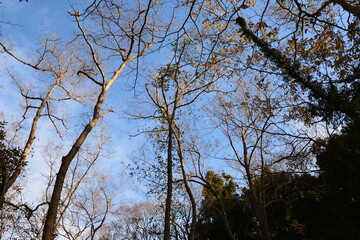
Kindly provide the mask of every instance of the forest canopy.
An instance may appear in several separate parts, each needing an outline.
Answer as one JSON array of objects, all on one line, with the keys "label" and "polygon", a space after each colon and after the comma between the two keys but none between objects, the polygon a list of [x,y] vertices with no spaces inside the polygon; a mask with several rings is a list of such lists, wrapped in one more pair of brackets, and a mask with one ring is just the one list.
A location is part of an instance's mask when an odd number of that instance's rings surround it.
[{"label": "forest canopy", "polygon": [[[151,0],[93,0],[51,4],[22,0],[10,3],[1,2],[13,15],[4,15],[0,21],[1,74],[0,93],[0,239],[108,239],[218,240],[345,239],[360,239],[360,84],[360,2],[348,0],[179,0],[173,1]],[[28,21],[25,13],[50,20],[41,27]]]}]

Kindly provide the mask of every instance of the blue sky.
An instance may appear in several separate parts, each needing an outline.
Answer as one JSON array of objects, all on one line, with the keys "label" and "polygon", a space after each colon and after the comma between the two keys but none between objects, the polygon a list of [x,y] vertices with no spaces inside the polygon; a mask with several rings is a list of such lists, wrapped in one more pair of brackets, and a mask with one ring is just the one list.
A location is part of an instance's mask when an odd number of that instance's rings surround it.
[{"label": "blue sky", "polygon": [[[25,59],[31,59],[31,55],[37,48],[37,43],[44,34],[53,34],[53,32],[65,39],[71,39],[75,24],[69,16],[68,11],[71,7],[68,1],[57,0],[41,1],[31,0],[28,2],[20,2],[13,0],[5,0],[0,5],[0,17],[3,22],[10,22],[10,24],[0,24],[1,40],[5,40],[14,44],[14,52],[19,56]],[[107,115],[105,120],[110,128],[108,131],[112,137],[111,151],[111,158],[102,158],[98,164],[108,172],[117,177],[129,161],[127,157],[137,146],[135,142],[130,140],[129,133],[133,133],[134,125],[122,116],[121,108],[123,108],[121,102],[126,98],[121,95],[116,94],[118,90],[112,89],[114,102],[109,104],[115,108],[116,112]],[[16,87],[7,74],[5,70],[5,66],[16,71],[23,80],[28,79],[35,82],[33,72],[8,58],[0,60],[0,102],[0,117],[4,117],[9,123],[17,121],[21,118],[22,110],[20,107],[22,100]],[[54,133],[54,129],[47,121],[43,120],[38,131],[38,136],[34,146],[34,153],[32,157],[29,161],[27,176],[28,187],[24,191],[24,195],[39,197],[44,187],[38,184],[46,173],[48,169],[43,157],[39,151],[42,147],[52,141],[56,143],[60,140]],[[72,136],[76,136],[76,131]],[[75,8],[79,5],[74,4]],[[70,136],[67,137],[72,141]],[[91,1],[84,1],[87,3]]]},{"label": "blue sky", "polygon": [[[93,1],[69,0],[52,0],[46,1],[32,0],[21,2],[14,0],[7,0],[0,3],[0,20],[11,23],[0,25],[1,41],[7,41],[14,45],[13,51],[18,56],[29,61],[38,47],[38,42],[45,36],[55,34],[65,40],[74,38],[73,32],[77,27],[68,13],[72,6],[76,9],[82,7],[75,2],[85,2],[84,6]],[[105,152],[106,158],[102,158],[98,161],[97,168],[103,169],[103,173],[114,176],[115,181],[128,186],[121,186],[122,190],[120,201],[128,201],[133,202],[140,199],[139,194],[136,190],[137,185],[132,183],[136,178],[130,179],[128,175],[123,179],[128,170],[127,166],[131,163],[130,154],[140,152],[136,150],[144,141],[143,134],[133,139],[129,135],[138,133],[137,129],[143,129],[145,121],[129,121],[123,111],[134,113],[142,110],[139,104],[128,103],[134,99],[134,93],[131,89],[133,75],[128,75],[123,79],[119,79],[110,90],[106,105],[116,112],[107,114],[102,121],[107,127],[107,133],[111,138]],[[48,146],[50,142],[64,146],[63,156],[68,150],[73,140],[79,132],[72,130],[66,133],[63,143],[56,134],[54,128],[46,119],[42,119],[33,149],[33,153],[29,160],[27,167],[26,177],[27,185],[23,190],[24,200],[34,201],[34,199],[39,198],[44,190],[44,184],[40,184],[49,171],[48,165],[45,161],[46,157],[42,152],[42,148]],[[37,88],[39,83],[32,70],[8,58],[2,58],[0,54],[0,77],[0,112],[5,119],[11,123],[20,121],[23,110],[20,106],[23,102],[18,90],[5,71],[5,66],[16,72],[24,82],[33,81]],[[140,72],[144,75],[149,74],[148,70],[159,67],[159,64],[166,64],[172,53],[166,49],[145,58],[142,67],[147,70]],[[86,119],[80,113],[70,114],[76,122],[73,129],[80,129],[86,121],[79,121]],[[77,105],[66,105],[65,110],[77,111]],[[94,141],[90,137],[87,142]],[[69,1],[73,3],[71,7]],[[97,130],[101,127],[97,126]],[[141,78],[139,84],[141,85]]]},{"label": "blue sky", "polygon": [[39,38],[39,34],[43,31],[54,32],[52,31],[70,34],[73,26],[70,22],[70,19],[67,11],[71,9],[70,4],[64,0],[35,1],[23,2],[20,3],[15,0],[7,0],[0,3],[1,20],[5,22],[10,22],[15,25],[8,26],[2,25],[1,30],[3,36],[10,35],[21,40],[22,44],[32,44],[34,40]]},{"label": "blue sky", "polygon": [[[14,51],[18,55],[26,59],[30,59],[42,35],[56,33],[65,40],[72,39],[72,33],[76,26],[67,12],[72,8],[68,1],[53,0],[45,1],[28,0],[30,2],[19,2],[15,0],[3,1],[0,5],[0,14],[2,21],[10,21],[13,25],[2,24],[0,30],[2,34],[2,40],[7,39],[15,45]],[[108,174],[118,176],[130,162],[128,156],[138,148],[144,139],[143,136],[130,139],[129,134],[136,134],[138,128],[143,126],[144,122],[128,121],[122,110],[129,112],[136,113],[143,110],[141,105],[136,103],[129,104],[129,100],[133,100],[134,91],[124,91],[127,83],[131,83],[133,79],[133,75],[128,75],[123,79],[119,79],[110,90],[110,95],[106,102],[108,107],[115,110],[115,113],[109,113],[102,121],[107,123],[107,132],[112,138],[107,150],[110,152],[109,157],[101,159],[99,165]],[[38,182],[42,174],[46,174],[47,167],[42,156],[37,150],[51,141],[55,141],[55,143],[60,143],[59,138],[54,133],[54,129],[48,121],[43,121],[38,136],[38,140],[35,145],[35,153],[29,164],[29,181],[30,191],[34,191],[34,183]],[[21,115],[20,103],[21,99],[15,86],[10,80],[3,68],[0,68],[0,86],[0,110],[8,121],[18,120]],[[168,49],[164,49],[163,51],[144,59],[147,69],[157,68],[161,64],[166,63],[172,52]],[[28,68],[24,68],[8,59],[2,59],[1,65],[5,67],[5,63],[18,73],[21,78],[38,83],[34,78],[33,74]],[[77,112],[77,106],[73,105],[67,106],[63,110],[76,113],[74,115],[70,114],[73,120],[75,120],[73,129],[81,129],[86,121],[86,117]],[[65,142],[61,142],[65,147],[66,152],[79,131],[69,131]],[[213,166],[217,165],[223,169],[225,164],[212,158]],[[206,131],[211,132],[211,129],[203,130],[199,130],[201,135]],[[76,10],[81,5],[73,4]],[[36,185],[39,189],[36,191],[41,191],[41,186]],[[142,75],[149,72],[141,71]],[[130,190],[128,195],[134,195]],[[85,5],[90,2],[92,1],[85,1]]]},{"label": "blue sky", "polygon": [[[75,24],[69,16],[68,11],[71,7],[68,1],[55,0],[43,1],[29,0],[29,2],[19,2],[15,0],[10,0],[1,2],[0,16],[3,21],[10,21],[12,25],[1,25],[2,40],[6,39],[15,44],[14,50],[17,55],[26,59],[30,59],[32,54],[37,47],[37,43],[44,34],[51,34],[56,33],[63,38],[67,39],[71,39]],[[112,138],[111,144],[108,149],[111,153],[111,157],[107,158],[101,159],[99,164],[106,172],[111,173],[115,176],[122,172],[124,167],[131,162],[128,157],[131,153],[137,149],[143,140],[143,136],[130,139],[129,134],[136,134],[138,128],[143,126],[144,122],[128,121],[123,113],[123,110],[134,113],[142,110],[139,105],[134,104],[128,105],[128,100],[133,98],[134,91],[124,91],[127,82],[132,83],[132,76],[126,76],[125,80],[120,78],[110,91],[110,95],[107,102],[115,112],[107,115],[104,120],[108,127],[108,132]],[[40,181],[42,174],[46,174],[48,170],[43,157],[39,151],[43,145],[47,145],[51,141],[59,142],[58,137],[54,133],[54,129],[48,121],[43,120],[38,135],[37,141],[34,147],[34,156],[29,162],[28,178],[30,191],[34,192],[34,185],[40,194],[41,186],[35,183]],[[1,96],[0,101],[0,112],[3,112],[8,121],[15,121],[19,119],[21,115],[20,103],[21,99],[15,85],[10,80],[3,68],[0,68],[1,86],[0,92]],[[160,63],[164,64],[172,53],[168,49],[148,58],[146,63],[149,70]],[[21,78],[26,79],[33,80],[33,74],[28,68],[24,68],[12,61],[5,59],[2,64],[6,63],[19,73]],[[61,144],[66,146],[70,145],[72,140],[76,136],[77,132],[73,132],[66,137],[69,141]],[[75,119],[79,120],[83,119],[83,116],[75,114]],[[76,127],[80,128],[84,122],[82,122]],[[73,4],[75,10],[79,5]],[[70,109],[77,109],[72,105]],[[145,70],[142,74],[148,74]],[[134,195],[130,191],[128,195]],[[87,4],[92,1],[86,1]]]}]

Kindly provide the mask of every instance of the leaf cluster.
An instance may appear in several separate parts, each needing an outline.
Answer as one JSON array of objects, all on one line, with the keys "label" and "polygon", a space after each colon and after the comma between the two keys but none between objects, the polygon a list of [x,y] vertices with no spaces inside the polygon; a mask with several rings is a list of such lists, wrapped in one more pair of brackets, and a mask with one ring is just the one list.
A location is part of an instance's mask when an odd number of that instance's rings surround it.
[{"label": "leaf cluster", "polygon": [[2,121],[1,123],[0,121],[0,179],[1,187],[2,187],[10,173],[19,165],[21,156],[21,152],[19,148],[15,147],[9,146],[9,144],[6,140],[6,133],[4,129],[6,122]]}]

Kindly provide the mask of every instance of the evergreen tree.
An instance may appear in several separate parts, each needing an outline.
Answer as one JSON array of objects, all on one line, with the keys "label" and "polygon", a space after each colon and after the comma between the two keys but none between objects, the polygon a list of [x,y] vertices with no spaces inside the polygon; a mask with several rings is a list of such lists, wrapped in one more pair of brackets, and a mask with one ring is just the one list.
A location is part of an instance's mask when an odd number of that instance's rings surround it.
[{"label": "evergreen tree", "polygon": [[[21,153],[19,149],[15,147],[9,146],[9,145],[6,140],[6,133],[4,129],[5,122],[3,121],[1,122],[0,123],[0,192],[3,193],[4,189],[4,185],[6,182],[10,174],[15,170],[19,163]],[[2,208],[4,199],[0,199],[0,209]],[[0,196],[4,196],[2,193]]]}]

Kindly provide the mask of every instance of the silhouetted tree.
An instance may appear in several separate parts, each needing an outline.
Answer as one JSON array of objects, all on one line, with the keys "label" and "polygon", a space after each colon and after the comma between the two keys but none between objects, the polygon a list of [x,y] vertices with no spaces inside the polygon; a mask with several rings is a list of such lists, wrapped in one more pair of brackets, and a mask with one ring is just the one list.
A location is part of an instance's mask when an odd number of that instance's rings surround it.
[{"label": "silhouetted tree", "polygon": [[[2,193],[4,190],[4,184],[6,183],[9,176],[16,168],[20,162],[21,151],[16,147],[9,146],[9,145],[6,141],[6,133],[4,129],[5,122],[1,121],[3,122],[0,122],[0,192]],[[5,196],[4,194],[0,194],[2,197],[0,200],[0,209],[2,209],[3,203],[5,200]]]}]

